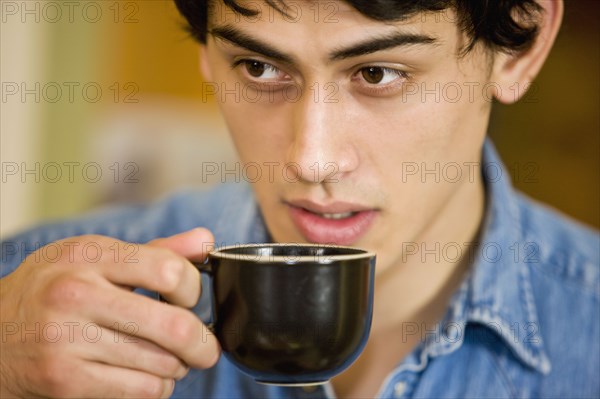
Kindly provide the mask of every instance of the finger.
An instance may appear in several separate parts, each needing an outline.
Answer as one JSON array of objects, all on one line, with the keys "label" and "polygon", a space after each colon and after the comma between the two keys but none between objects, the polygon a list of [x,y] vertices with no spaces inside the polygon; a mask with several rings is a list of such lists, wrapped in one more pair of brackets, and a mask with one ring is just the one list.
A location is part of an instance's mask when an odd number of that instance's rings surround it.
[{"label": "finger", "polygon": [[74,388],[75,392],[64,396],[87,398],[109,397],[114,398],[167,398],[172,394],[174,387],[174,380],[169,378],[162,378],[145,372],[93,362],[86,362],[81,368],[82,377],[78,388]]},{"label": "finger", "polygon": [[215,364],[220,355],[220,347],[214,335],[193,313],[188,310],[161,302],[127,291],[101,287],[90,287],[90,291],[87,301],[91,302],[89,317],[98,324],[109,328],[114,325],[134,324],[137,330],[132,335],[151,341],[178,357],[190,366],[198,368],[208,368]]},{"label": "finger", "polygon": [[168,237],[154,240],[148,243],[148,245],[170,249],[174,252],[184,257],[193,261],[203,261],[211,250],[214,248],[214,238],[211,232],[204,228],[196,228],[189,231]]},{"label": "finger", "polygon": [[139,247],[135,261],[118,264],[106,263],[100,267],[105,278],[115,284],[143,288],[161,293],[169,302],[184,307],[191,308],[196,304],[200,296],[201,284],[199,271],[184,257],[168,249],[144,245]]},{"label": "finger", "polygon": [[88,360],[136,370],[155,375],[159,377],[179,380],[185,376],[190,369],[176,356],[170,353],[153,343],[133,335],[139,329],[135,323],[128,323],[121,325],[114,323],[112,329],[102,328],[98,331],[94,331],[94,336],[92,340],[87,339],[84,333],[80,335],[86,343],[82,346],[77,346],[77,355]]}]

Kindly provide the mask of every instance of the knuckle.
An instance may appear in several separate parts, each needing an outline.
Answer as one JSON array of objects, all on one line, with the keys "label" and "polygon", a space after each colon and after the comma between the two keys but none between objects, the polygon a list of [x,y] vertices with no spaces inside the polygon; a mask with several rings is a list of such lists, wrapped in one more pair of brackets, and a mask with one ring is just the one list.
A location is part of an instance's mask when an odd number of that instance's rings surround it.
[{"label": "knuckle", "polygon": [[83,244],[90,242],[99,243],[97,244],[102,244],[109,240],[109,238],[105,236],[94,234],[85,234],[87,235],[82,235],[77,237],[78,241],[82,243]]},{"label": "knuckle", "polygon": [[185,264],[178,259],[171,257],[167,259],[160,263],[158,274],[160,282],[161,290],[166,293],[172,293],[176,290],[180,283],[182,279],[184,272]]},{"label": "knuckle", "polygon": [[196,323],[192,316],[187,314],[187,312],[181,311],[183,312],[178,312],[170,318],[167,330],[171,340],[177,345],[182,348],[188,346],[194,339],[196,335]]},{"label": "knuckle", "polygon": [[103,253],[102,249],[103,245],[106,241],[106,237],[98,235],[82,235],[64,239],[57,242],[61,245],[61,253],[59,258],[60,262],[74,264],[88,263],[99,260]]},{"label": "knuckle", "polygon": [[70,309],[81,306],[87,296],[86,291],[89,292],[89,288],[86,283],[70,275],[63,275],[51,281],[45,291],[44,296],[45,303],[56,308],[66,308]]}]

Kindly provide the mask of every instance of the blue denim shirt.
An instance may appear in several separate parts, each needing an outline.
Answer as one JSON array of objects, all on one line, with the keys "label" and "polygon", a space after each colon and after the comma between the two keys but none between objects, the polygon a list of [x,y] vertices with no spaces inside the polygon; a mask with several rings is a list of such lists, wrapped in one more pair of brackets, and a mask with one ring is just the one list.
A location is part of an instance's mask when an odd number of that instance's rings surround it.
[{"label": "blue denim shirt", "polygon": [[[600,239],[598,234],[515,192],[503,167],[501,176],[496,172],[501,163],[490,141],[484,146],[483,165],[494,163],[494,176],[485,176],[487,203],[479,247],[473,254],[473,263],[469,273],[452,299],[443,320],[431,331],[407,323],[399,340],[411,334],[421,334],[421,343],[397,365],[382,383],[377,397],[386,398],[600,398]],[[218,246],[270,240],[251,190],[247,185],[225,185],[209,192],[184,192],[148,206],[109,209],[74,220],[46,225],[2,242],[1,276],[13,271],[26,255],[41,245],[70,236],[93,233],[111,236],[127,241],[141,243],[201,226],[212,229]],[[259,385],[241,373],[223,357],[216,366],[207,370],[193,370],[176,385],[173,397],[231,398],[302,398],[335,397],[331,384],[309,389]],[[204,296],[194,311],[205,321],[209,316],[209,299]]]}]

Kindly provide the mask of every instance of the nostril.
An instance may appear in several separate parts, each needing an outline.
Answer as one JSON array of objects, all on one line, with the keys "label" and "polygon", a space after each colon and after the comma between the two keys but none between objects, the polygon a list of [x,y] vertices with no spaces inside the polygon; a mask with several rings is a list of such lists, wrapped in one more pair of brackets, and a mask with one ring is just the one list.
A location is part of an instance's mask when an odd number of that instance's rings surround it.
[{"label": "nostril", "polygon": [[329,151],[330,155],[325,155],[325,151],[315,151],[313,154],[307,151],[302,153],[294,152],[292,156],[288,157],[288,161],[285,166],[283,173],[285,180],[289,182],[296,182],[301,181],[318,184],[323,183],[334,183],[339,182],[343,175],[347,174],[358,168],[358,157],[349,152],[339,152]]}]

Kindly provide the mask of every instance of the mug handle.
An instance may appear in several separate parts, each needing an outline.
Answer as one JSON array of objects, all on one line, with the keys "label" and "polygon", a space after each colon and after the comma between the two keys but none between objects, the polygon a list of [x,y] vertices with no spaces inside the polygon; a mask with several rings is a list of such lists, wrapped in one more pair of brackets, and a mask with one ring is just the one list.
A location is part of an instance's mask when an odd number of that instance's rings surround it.
[{"label": "mug handle", "polygon": [[[212,277],[214,277],[213,268],[209,260],[209,257],[207,256],[204,262],[191,262],[201,273],[207,274]],[[214,334],[215,333],[216,317],[216,310],[214,304],[214,296],[212,299],[211,310],[210,321],[206,323],[206,325],[210,332]],[[212,295],[212,288],[211,290],[210,290]]]},{"label": "mug handle", "polygon": [[204,262],[194,262],[196,261],[191,262],[200,272],[212,275],[213,271],[212,266],[209,261],[208,256]]}]

